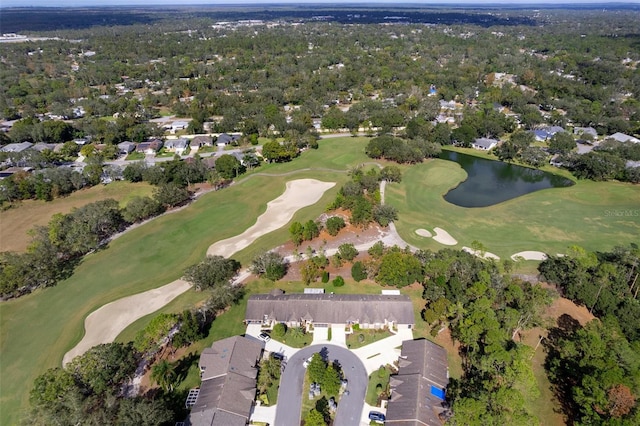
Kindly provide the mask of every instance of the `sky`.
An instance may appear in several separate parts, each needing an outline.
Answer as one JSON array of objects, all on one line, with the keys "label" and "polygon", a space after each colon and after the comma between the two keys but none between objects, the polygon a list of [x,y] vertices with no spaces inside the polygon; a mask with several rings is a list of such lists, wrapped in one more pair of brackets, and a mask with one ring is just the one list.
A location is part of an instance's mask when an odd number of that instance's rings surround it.
[{"label": "sky", "polygon": [[[225,4],[322,4],[359,3],[383,3],[392,4],[405,3],[405,1],[389,0],[348,0],[344,1],[336,0],[214,0],[59,0],[55,1],[47,0],[0,0],[0,7],[41,6],[54,7],[83,6],[109,6],[124,5],[128,6],[141,5],[181,5],[202,4],[208,5]],[[433,0],[429,1],[407,0],[406,3],[423,4],[504,4],[512,5],[517,4],[564,4],[607,3],[607,0],[462,0]],[[617,3],[640,3],[640,0],[618,0]]]}]

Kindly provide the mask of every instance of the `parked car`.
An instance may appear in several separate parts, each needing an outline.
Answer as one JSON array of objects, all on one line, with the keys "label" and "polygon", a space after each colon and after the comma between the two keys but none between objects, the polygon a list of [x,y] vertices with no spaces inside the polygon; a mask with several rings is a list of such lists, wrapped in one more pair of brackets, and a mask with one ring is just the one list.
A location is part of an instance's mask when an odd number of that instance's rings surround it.
[{"label": "parked car", "polygon": [[259,339],[265,341],[263,342],[267,342],[271,340],[270,336],[269,335],[265,333],[261,333],[258,337]]},{"label": "parked car", "polygon": [[376,411],[370,411],[369,414],[369,419],[373,421],[380,422],[384,422],[386,418],[384,414]]}]

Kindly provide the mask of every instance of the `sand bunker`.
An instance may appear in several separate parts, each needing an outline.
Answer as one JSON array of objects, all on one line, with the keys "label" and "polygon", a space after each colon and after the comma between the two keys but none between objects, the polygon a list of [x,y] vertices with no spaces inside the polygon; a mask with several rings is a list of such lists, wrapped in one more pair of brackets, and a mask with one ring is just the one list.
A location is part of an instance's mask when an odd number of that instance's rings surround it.
[{"label": "sand bunker", "polygon": [[[127,326],[142,317],[156,311],[190,288],[189,283],[180,279],[161,287],[114,301],[103,306],[90,314],[85,320],[85,334],[82,340],[63,357],[63,365],[68,363],[75,357],[82,354],[95,345],[112,342]],[[267,204],[267,210],[258,219],[256,223],[241,235],[218,242],[209,247],[207,255],[215,255],[230,256],[251,244],[257,238],[285,225],[299,209],[316,203],[328,189],[333,187],[336,183],[307,179],[302,179],[287,182],[285,193]],[[249,274],[242,275],[235,281],[240,281]]]},{"label": "sand bunker", "polygon": [[285,192],[279,197],[268,203],[266,212],[259,216],[255,224],[240,235],[220,241],[210,246],[206,255],[217,255],[228,256],[247,247],[259,237],[280,228],[289,222],[297,210],[315,204],[327,190],[333,187],[336,183],[319,181],[312,179],[302,179],[287,182]]},{"label": "sand bunker", "polygon": [[500,260],[500,257],[490,252],[484,251],[484,252],[477,250],[464,246],[463,245],[462,250],[469,253],[481,258],[485,259],[489,259]]},{"label": "sand bunker", "polygon": [[431,232],[425,229],[424,229],[420,228],[422,229],[417,229],[415,232],[417,235],[428,238],[431,238],[432,236]]},{"label": "sand bunker", "polygon": [[537,260],[541,261],[547,259],[547,255],[543,252],[537,251],[523,251],[513,254],[511,257],[512,260],[516,261],[520,258],[521,258],[525,260]]},{"label": "sand bunker", "polygon": [[434,227],[435,236],[434,234],[433,239],[441,244],[446,245],[454,245],[458,244],[457,240],[454,239],[448,232],[441,228],[436,227],[435,229]]}]

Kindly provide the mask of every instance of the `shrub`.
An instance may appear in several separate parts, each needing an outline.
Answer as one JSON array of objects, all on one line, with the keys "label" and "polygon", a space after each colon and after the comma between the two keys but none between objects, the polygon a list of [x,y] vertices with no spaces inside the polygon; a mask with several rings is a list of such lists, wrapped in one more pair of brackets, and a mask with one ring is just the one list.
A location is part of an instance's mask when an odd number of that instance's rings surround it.
[{"label": "shrub", "polygon": [[334,236],[338,234],[340,230],[346,226],[345,222],[343,218],[339,216],[334,216],[327,219],[326,223],[326,227],[327,231],[330,235]]},{"label": "shrub", "polygon": [[338,252],[341,258],[347,261],[351,261],[357,256],[359,252],[358,251],[353,244],[349,243],[345,243],[345,244],[340,245],[338,249]]},{"label": "shrub", "polygon": [[327,271],[323,271],[322,276],[322,280],[321,278],[322,283],[328,283],[329,279],[329,272]]},{"label": "shrub", "polygon": [[337,276],[332,282],[335,287],[340,287],[344,286],[345,283],[343,278],[341,276]]},{"label": "shrub", "polygon": [[356,261],[353,265],[351,269],[351,274],[353,279],[357,282],[359,282],[367,278],[367,272],[365,268],[363,263],[360,261]]},{"label": "shrub", "polygon": [[285,336],[286,332],[286,325],[283,323],[279,323],[274,326],[272,333],[273,336],[278,339],[282,339]]}]

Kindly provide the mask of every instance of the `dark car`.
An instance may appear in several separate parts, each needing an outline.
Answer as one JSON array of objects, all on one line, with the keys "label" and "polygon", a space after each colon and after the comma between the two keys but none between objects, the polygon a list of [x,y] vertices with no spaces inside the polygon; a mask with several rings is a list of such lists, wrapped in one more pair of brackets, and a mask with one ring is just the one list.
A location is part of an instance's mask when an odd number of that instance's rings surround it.
[{"label": "dark car", "polygon": [[385,420],[385,415],[382,413],[374,411],[370,411],[368,416],[370,420],[378,422],[384,422]]}]

